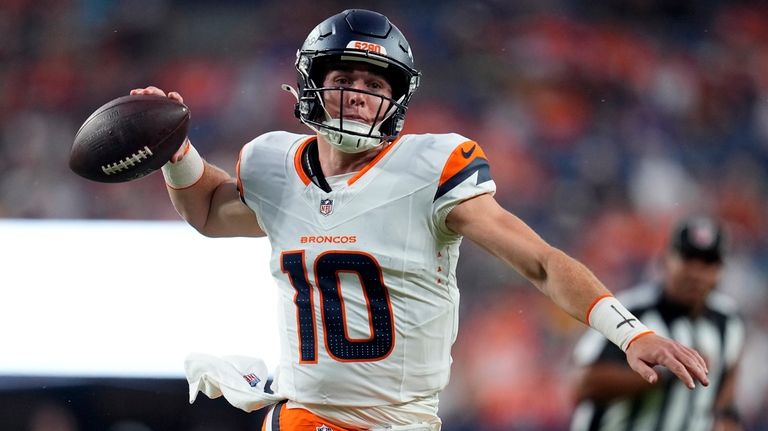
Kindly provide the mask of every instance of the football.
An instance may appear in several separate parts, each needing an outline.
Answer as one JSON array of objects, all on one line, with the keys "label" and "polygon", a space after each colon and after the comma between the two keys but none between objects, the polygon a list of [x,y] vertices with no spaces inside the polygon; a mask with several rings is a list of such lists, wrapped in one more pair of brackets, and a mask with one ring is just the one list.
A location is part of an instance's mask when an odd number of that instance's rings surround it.
[{"label": "football", "polygon": [[171,157],[182,144],[187,135],[190,117],[188,106],[166,97],[150,95],[130,95],[117,98],[100,107],[87,118],[76,134],[70,153],[69,166],[72,171],[89,180],[108,183],[126,182],[143,177],[161,168]]}]

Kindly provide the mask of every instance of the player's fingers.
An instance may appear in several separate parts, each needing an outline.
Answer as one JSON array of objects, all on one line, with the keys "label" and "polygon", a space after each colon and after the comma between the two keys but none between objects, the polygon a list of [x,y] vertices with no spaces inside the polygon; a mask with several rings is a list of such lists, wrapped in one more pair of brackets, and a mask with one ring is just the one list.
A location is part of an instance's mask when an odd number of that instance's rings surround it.
[{"label": "player's fingers", "polygon": [[153,86],[148,86],[148,87],[131,90],[130,95],[149,95],[166,96],[165,92],[157,87]]},{"label": "player's fingers", "polygon": [[636,372],[644,379],[650,383],[653,384],[657,382],[659,377],[658,373],[652,368],[648,364],[641,360],[631,361],[630,364],[631,368]]},{"label": "player's fingers", "polygon": [[179,102],[179,103],[183,103],[183,99],[181,95],[178,92],[172,91],[168,93],[168,97]]},{"label": "player's fingers", "polygon": [[687,367],[682,363],[674,356],[669,356],[668,358],[660,362],[660,364],[666,367],[680,380],[690,389],[694,389],[695,387],[694,379],[689,372]]},{"label": "player's fingers", "polygon": [[692,352],[692,353],[697,359],[703,368],[707,375],[709,371],[707,361],[702,357],[698,351],[691,349],[688,350]]},{"label": "player's fingers", "polygon": [[681,346],[681,360],[689,371],[693,374],[693,376],[705,386],[709,386],[708,373],[708,369],[705,361],[698,352],[687,347]]},{"label": "player's fingers", "polygon": [[153,86],[149,86],[144,89],[149,93],[145,94],[150,94],[162,96],[166,96],[166,93],[162,90],[157,87]]},{"label": "player's fingers", "polygon": [[706,362],[697,351],[678,343],[674,347],[672,351],[678,360],[680,360],[689,370],[693,370],[705,376],[708,372]]}]

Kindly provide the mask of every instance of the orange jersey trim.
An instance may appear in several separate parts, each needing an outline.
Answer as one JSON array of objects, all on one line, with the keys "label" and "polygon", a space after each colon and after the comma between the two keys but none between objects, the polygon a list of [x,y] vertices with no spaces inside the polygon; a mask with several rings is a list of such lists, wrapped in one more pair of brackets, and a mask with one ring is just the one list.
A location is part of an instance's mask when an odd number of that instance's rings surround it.
[{"label": "orange jersey trim", "polygon": [[[311,182],[311,179],[306,174],[302,166],[301,157],[302,154],[309,143],[317,137],[312,136],[301,143],[294,156],[294,166],[297,173],[304,184],[308,186]],[[400,139],[399,137],[385,148],[378,153],[375,158],[370,161],[365,167],[347,181],[347,185],[351,185],[356,181],[382,159]]]},{"label": "orange jersey trim", "polygon": [[648,335],[656,333],[652,330],[648,330],[640,333],[634,336],[629,342],[626,347],[625,351],[629,349],[633,342],[642,337]]},{"label": "orange jersey trim", "polygon": [[241,162],[243,153],[245,149],[245,146],[241,148],[236,165],[236,171],[235,169],[236,177],[236,183],[237,189],[243,202],[245,202],[245,193],[242,182],[241,177]]},{"label": "orange jersey trim", "polygon": [[[272,417],[268,416],[261,427],[262,431],[316,431],[324,426],[332,431],[359,431],[355,428],[350,428],[342,427],[318,416],[303,408],[288,408],[283,401],[272,408]],[[277,414],[277,418],[273,417]]]},{"label": "orange jersey trim", "polygon": [[477,158],[488,159],[480,146],[474,141],[469,140],[456,147],[449,156],[445,164],[439,180],[438,187],[443,185],[447,181],[453,177]]},{"label": "orange jersey trim", "polygon": [[355,175],[348,180],[346,184],[351,185],[356,181],[369,170],[385,156],[399,141],[400,136],[389,145],[378,153],[375,158],[371,160],[368,164]]},{"label": "orange jersey trim", "polygon": [[590,321],[589,319],[592,311],[597,304],[599,302],[603,299],[613,297],[613,295],[609,294],[605,294],[598,297],[592,302],[588,308],[587,313],[586,311],[585,322],[586,324],[590,325]]}]

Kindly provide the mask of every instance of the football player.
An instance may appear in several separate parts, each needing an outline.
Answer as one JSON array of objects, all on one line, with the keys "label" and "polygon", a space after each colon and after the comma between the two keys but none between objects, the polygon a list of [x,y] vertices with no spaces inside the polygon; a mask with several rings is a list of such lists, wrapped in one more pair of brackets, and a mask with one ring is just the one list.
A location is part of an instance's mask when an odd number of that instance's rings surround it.
[{"label": "football player", "polygon": [[[448,382],[451,346],[456,337],[459,296],[455,273],[461,239],[467,237],[518,271],[572,316],[595,328],[626,352],[629,365],[649,382],[659,378],[652,366],[664,365],[691,389],[697,382],[708,384],[706,366],[697,352],[646,330],[583,265],[547,243],[518,218],[500,206],[493,197],[496,187],[489,170],[489,161],[479,144],[458,134],[401,135],[409,103],[421,80],[408,42],[399,30],[382,14],[358,9],[335,14],[313,29],[297,54],[298,88],[283,86],[297,97],[295,114],[313,133],[304,135],[278,131],[261,134],[242,148],[234,177],[203,160],[188,140],[163,170],[171,200],[184,219],[206,236],[268,236],[272,248],[271,269],[279,289],[281,360],[271,389],[282,401],[272,406],[264,425],[266,430],[361,430],[384,429],[439,430],[438,395]],[[166,94],[155,86],[133,90],[131,94]],[[180,94],[171,92],[167,96],[182,101]]]}]

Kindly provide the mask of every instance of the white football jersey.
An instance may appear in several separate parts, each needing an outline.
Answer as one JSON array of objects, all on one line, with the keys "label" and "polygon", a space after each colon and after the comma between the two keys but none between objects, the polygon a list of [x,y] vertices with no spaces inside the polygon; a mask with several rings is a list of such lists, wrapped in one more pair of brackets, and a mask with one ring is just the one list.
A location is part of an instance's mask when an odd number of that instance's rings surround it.
[{"label": "white football jersey", "polygon": [[459,298],[455,273],[461,237],[448,230],[444,220],[454,205],[473,196],[496,192],[486,157],[478,144],[457,134],[433,135],[405,135],[386,148],[362,170],[347,180],[344,186],[327,193],[309,179],[301,166],[302,151],[316,137],[274,131],[259,137],[244,146],[238,164],[238,181],[242,199],[255,212],[272,245],[271,270],[279,289],[281,359],[274,387],[279,394],[299,403],[363,407],[402,403],[436,394],[447,384],[451,360],[450,350],[457,333]]}]

